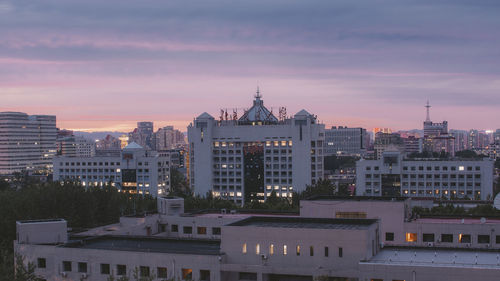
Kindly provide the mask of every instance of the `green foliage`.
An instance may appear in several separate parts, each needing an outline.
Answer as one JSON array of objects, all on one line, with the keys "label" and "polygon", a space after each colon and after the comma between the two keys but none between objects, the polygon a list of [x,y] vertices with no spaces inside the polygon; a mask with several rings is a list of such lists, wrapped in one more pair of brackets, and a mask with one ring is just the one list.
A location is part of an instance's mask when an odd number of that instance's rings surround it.
[{"label": "green foliage", "polygon": [[307,185],[305,190],[300,194],[300,199],[305,199],[313,196],[330,195],[335,195],[336,193],[336,187],[330,180],[326,179],[319,179],[316,184],[312,185]]},{"label": "green foliage", "polygon": [[485,204],[478,205],[477,207],[466,210],[462,207],[456,207],[452,204],[447,204],[443,205],[441,204],[438,206],[430,209],[419,207],[414,207],[412,211],[414,215],[420,215],[443,216],[453,215],[464,216],[472,216],[477,217],[482,216],[486,217],[491,216],[500,216],[500,210],[498,210],[491,205]]},{"label": "green foliage", "polygon": [[239,207],[232,201],[226,200],[219,198],[213,198],[210,192],[204,197],[198,196],[192,196],[184,195],[184,202],[185,210],[194,210],[215,209],[236,209]]},{"label": "green foliage", "polygon": [[16,281],[36,281],[41,280],[35,274],[35,265],[31,262],[26,265],[24,263],[24,259],[21,255],[16,255],[15,260],[15,275],[13,280]]},{"label": "green foliage", "polygon": [[5,276],[13,271],[13,262],[3,258],[6,254],[13,253],[12,242],[15,238],[17,220],[47,219],[54,218],[62,218],[68,220],[68,226],[74,229],[94,227],[117,222],[120,216],[132,214],[156,211],[156,200],[149,196],[135,195],[120,193],[115,188],[107,186],[102,188],[87,188],[71,183],[66,184],[52,183],[24,183],[23,187],[17,190],[11,188],[0,190],[0,213],[3,217],[0,221],[0,249],[1,253],[0,276]]},{"label": "green foliage", "polygon": [[461,158],[482,158],[483,156],[484,155],[479,155],[475,152],[471,150],[463,150],[461,151],[457,151],[455,154],[456,157]]},{"label": "green foliage", "polygon": [[500,157],[498,158],[497,158],[494,165],[495,165],[495,168],[500,169]]},{"label": "green foliage", "polygon": [[182,197],[184,198],[192,195],[192,193],[190,189],[186,179],[183,174],[176,169],[172,167],[170,174],[171,184],[171,188],[170,195],[173,196],[177,196]]},{"label": "green foliage", "polygon": [[407,157],[411,159],[414,158],[442,158],[444,159],[449,158],[449,153],[443,151],[441,152],[436,152],[424,151],[420,153],[418,152],[414,152],[408,155]]}]

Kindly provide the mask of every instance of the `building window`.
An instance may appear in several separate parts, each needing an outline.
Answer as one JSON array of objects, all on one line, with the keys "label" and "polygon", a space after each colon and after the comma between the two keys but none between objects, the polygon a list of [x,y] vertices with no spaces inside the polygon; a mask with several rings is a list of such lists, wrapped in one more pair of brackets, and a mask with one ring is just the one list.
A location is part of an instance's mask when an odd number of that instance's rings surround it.
[{"label": "building window", "polygon": [[242,253],[245,254],[247,253],[247,245],[245,242],[242,247]]},{"label": "building window", "polygon": [[255,248],[255,252],[258,256],[260,253],[260,245],[261,244],[257,243]]},{"label": "building window", "polygon": [[433,233],[424,233],[423,236],[423,242],[433,242],[435,241],[435,237]]},{"label": "building window", "polygon": [[110,264],[100,264],[100,270],[101,274],[104,274],[109,275],[110,273]]},{"label": "building window", "polygon": [[453,235],[451,234],[441,234],[441,242],[446,243],[452,243],[453,241]]},{"label": "building window", "polygon": [[392,232],[386,232],[385,236],[385,240],[388,241],[394,241],[394,233]]},{"label": "building window", "polygon": [[192,269],[187,269],[183,268],[182,271],[182,279],[185,280],[192,280]]},{"label": "building window", "polygon": [[140,266],[139,268],[139,272],[141,277],[149,277],[150,275],[150,268],[147,266]]},{"label": "building window", "polygon": [[183,229],[183,233],[186,234],[192,234],[192,227],[190,226],[184,226]]},{"label": "building window", "polygon": [[344,248],[340,247],[338,249],[338,255],[339,257],[343,257],[343,249]]},{"label": "building window", "polygon": [[207,230],[206,227],[197,227],[197,233],[200,235],[205,235],[207,234]]},{"label": "building window", "polygon": [[213,227],[212,230],[212,234],[215,235],[221,235],[221,228],[219,227]]},{"label": "building window", "polygon": [[163,267],[158,267],[157,270],[157,278],[167,278],[168,276],[167,272],[167,268]]},{"label": "building window", "polygon": [[496,240],[495,238],[496,241],[495,242],[496,244],[500,244],[500,235],[496,235]]},{"label": "building window", "polygon": [[469,234],[459,234],[459,243],[471,243],[471,235]]},{"label": "building window", "polygon": [[66,272],[71,272],[72,270],[72,262],[70,261],[63,261],[63,271]]},{"label": "building window", "polygon": [[269,249],[269,254],[272,255],[274,254],[274,244],[270,244]]},{"label": "building window", "polygon": [[329,256],[329,249],[330,248],[326,247],[324,249],[324,256],[327,257]]},{"label": "building window", "polygon": [[478,235],[478,243],[481,244],[486,244],[490,243],[490,236],[488,235]]},{"label": "building window", "polygon": [[287,245],[283,245],[283,255],[287,255]]},{"label": "building window", "polygon": [[200,281],[210,281],[210,271],[208,270],[200,270]]},{"label": "building window", "polygon": [[417,233],[406,233],[406,242],[417,242]]},{"label": "building window", "polygon": [[122,276],[126,275],[127,274],[127,270],[126,265],[118,265],[116,266],[117,270],[117,275]]},{"label": "building window", "polygon": [[79,262],[78,265],[78,272],[81,273],[86,273],[87,271],[87,263],[85,262]]},{"label": "building window", "polygon": [[297,245],[296,248],[296,255],[299,256],[300,256],[300,245]]},{"label": "building window", "polygon": [[178,225],[171,225],[171,232],[178,232]]},{"label": "building window", "polygon": [[37,261],[37,268],[46,268],[46,259],[44,258],[38,258]]},{"label": "building window", "polygon": [[257,280],[257,273],[243,272],[239,272],[238,276],[239,280]]},{"label": "building window", "polygon": [[310,256],[314,256],[314,247],[312,246],[310,246]]}]

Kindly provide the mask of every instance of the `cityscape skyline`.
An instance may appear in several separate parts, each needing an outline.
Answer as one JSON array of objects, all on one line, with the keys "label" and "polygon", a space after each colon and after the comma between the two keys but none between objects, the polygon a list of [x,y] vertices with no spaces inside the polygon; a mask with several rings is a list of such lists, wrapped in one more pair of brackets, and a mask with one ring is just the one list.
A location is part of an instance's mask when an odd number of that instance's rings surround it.
[{"label": "cityscape skyline", "polygon": [[325,125],[346,125],[350,127],[387,127],[395,129],[420,128],[425,117],[424,104],[429,99],[433,107],[431,118],[436,121],[447,120],[453,129],[499,129],[498,119],[500,67],[497,62],[500,24],[498,16],[500,5],[493,1],[416,1],[403,4],[393,0],[374,2],[336,1],[317,1],[313,4],[294,1],[227,2],[157,3],[122,1],[119,5],[90,1],[76,3],[55,0],[42,3],[27,3],[20,1],[0,1],[0,33],[3,39],[0,45],[0,91],[2,95],[1,111],[19,111],[34,114],[53,114],[58,116],[60,127],[78,130],[130,130],[138,120],[163,121],[184,128],[196,117],[196,113],[208,110],[215,116],[219,109],[246,106],[257,85],[261,87],[266,104],[275,108],[286,106],[290,114],[303,108],[316,114]]},{"label": "cityscape skyline", "polygon": [[[133,131],[136,127],[138,122],[145,121],[154,123],[154,129],[156,130],[166,126],[173,126],[185,132],[190,123],[196,118],[197,114],[193,112],[193,116],[191,120],[167,120],[161,119],[155,120],[145,119],[141,119],[141,115],[131,115],[139,119],[121,120],[95,120],[90,116],[84,116],[91,120],[61,120],[58,116],[57,123],[58,128],[69,130],[92,133],[95,132],[126,132]],[[422,122],[425,118],[415,121],[414,127],[397,127],[385,126],[373,123],[370,127],[362,124],[371,124],[372,122],[356,118],[346,119],[340,119],[337,123],[336,121],[324,120],[318,114],[318,122],[325,124],[326,128],[337,126],[344,126],[352,128],[357,127],[364,128],[371,132],[376,129],[384,128],[388,128],[395,132],[401,131],[422,130]],[[485,131],[488,133],[494,133],[500,126],[488,128],[482,127],[469,127],[457,126],[452,124],[449,129],[456,130],[476,130]],[[59,115],[49,112],[33,112],[23,111],[22,107],[7,108],[5,111],[1,106],[0,111],[4,111],[21,112],[31,114]],[[238,116],[241,116],[248,107],[222,107],[218,110],[227,110],[228,114],[232,114],[234,109],[238,111]],[[85,122],[93,123],[97,126],[101,123],[101,127],[71,127],[74,124],[81,124]],[[439,122],[444,121],[450,121],[445,118],[440,119],[432,117],[433,115],[431,110],[431,120]],[[269,106],[273,111],[275,115],[278,114],[278,111],[281,106]],[[220,112],[206,112],[212,115],[218,120]],[[102,125],[102,123],[107,124],[116,124],[108,127]],[[287,111],[287,115],[291,116],[295,113]]]}]

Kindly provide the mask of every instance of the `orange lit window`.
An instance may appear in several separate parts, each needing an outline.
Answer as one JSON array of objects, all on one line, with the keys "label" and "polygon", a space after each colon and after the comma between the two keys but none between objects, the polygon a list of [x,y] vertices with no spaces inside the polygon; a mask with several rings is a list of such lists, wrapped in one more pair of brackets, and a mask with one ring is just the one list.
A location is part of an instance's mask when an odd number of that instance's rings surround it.
[{"label": "orange lit window", "polygon": [[417,234],[415,233],[406,233],[406,242],[417,242]]}]

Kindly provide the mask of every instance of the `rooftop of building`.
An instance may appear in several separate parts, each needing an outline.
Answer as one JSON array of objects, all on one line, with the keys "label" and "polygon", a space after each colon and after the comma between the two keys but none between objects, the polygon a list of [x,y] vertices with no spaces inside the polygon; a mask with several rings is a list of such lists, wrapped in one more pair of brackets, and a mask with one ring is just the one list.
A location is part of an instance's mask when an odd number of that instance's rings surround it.
[{"label": "rooftop of building", "polygon": [[397,201],[405,201],[409,199],[408,197],[397,197],[375,196],[346,196],[324,195],[316,195],[318,196],[313,196],[306,199],[303,201],[343,201],[347,200],[354,201],[388,201],[392,202]]},{"label": "rooftop of building", "polygon": [[491,217],[487,218],[479,217],[466,217],[455,215],[457,216],[439,217],[427,217],[415,219],[414,222],[421,223],[425,223],[448,224],[462,224],[469,225],[473,224],[477,225],[482,224],[493,224],[497,225],[500,224],[500,217]]},{"label": "rooftop of building", "polygon": [[145,252],[168,253],[181,254],[210,255],[220,255],[220,241],[208,240],[176,239],[155,238],[138,236],[99,236],[70,242],[62,246],[68,248],[77,248],[92,249],[107,250],[122,251]]},{"label": "rooftop of building", "polygon": [[283,228],[320,229],[342,229],[346,230],[357,229],[366,229],[371,225],[378,221],[374,219],[340,219],[318,218],[288,217],[257,217],[253,216],[246,219],[229,224],[229,226],[244,226],[267,227]]},{"label": "rooftop of building", "polygon": [[443,267],[458,267],[462,268],[466,267],[483,268],[498,268],[500,265],[500,254],[498,251],[483,249],[472,249],[428,248],[406,247],[386,247],[368,261],[362,261],[361,264],[382,264],[400,266],[420,266]]},{"label": "rooftop of building", "polygon": [[37,220],[25,220],[17,221],[18,224],[32,224],[47,223],[62,222],[66,222],[66,220],[62,219],[41,219]]}]

